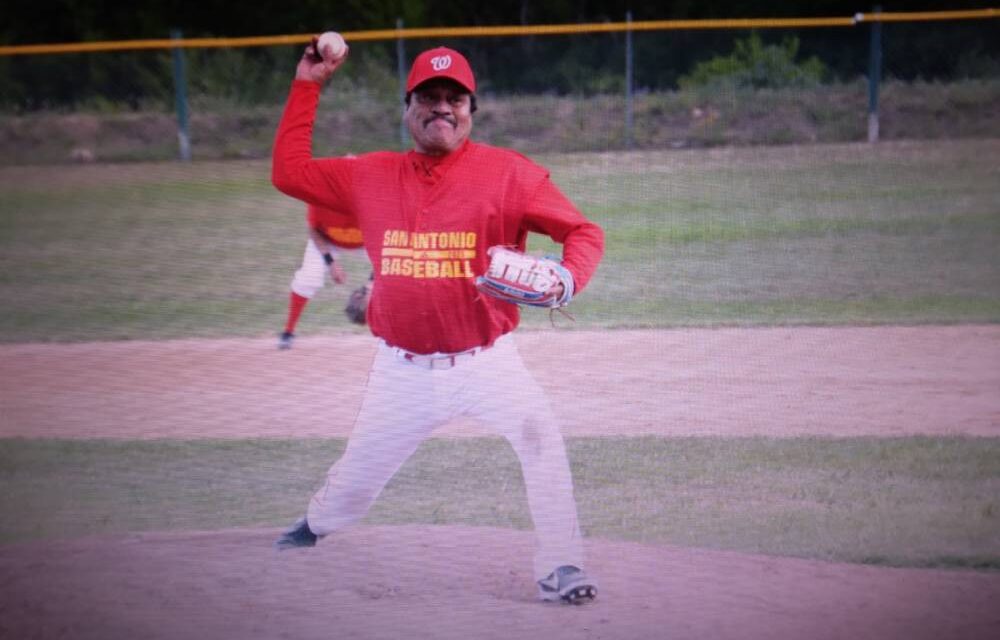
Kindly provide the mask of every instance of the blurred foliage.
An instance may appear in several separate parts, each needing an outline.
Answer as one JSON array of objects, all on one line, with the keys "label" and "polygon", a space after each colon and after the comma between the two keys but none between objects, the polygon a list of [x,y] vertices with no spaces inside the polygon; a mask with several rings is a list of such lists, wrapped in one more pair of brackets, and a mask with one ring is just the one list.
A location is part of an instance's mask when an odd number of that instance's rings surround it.
[{"label": "blurred foliage", "polygon": [[[186,37],[229,37],[312,33],[331,28],[343,31],[395,28],[397,19],[406,27],[439,27],[624,22],[628,11],[634,20],[851,16],[872,6],[841,0],[820,0],[807,6],[788,0],[766,3],[732,0],[714,2],[631,0],[572,2],[568,0],[498,0],[488,3],[432,3],[425,0],[345,0],[335,5],[317,0],[278,4],[265,2],[240,5],[238,11],[222,0],[154,0],[137,6],[117,0],[83,3],[73,0],[57,0],[44,4],[22,0],[8,0],[0,27],[0,45],[163,38],[176,28]],[[0,108],[10,112],[81,108],[137,109],[156,103],[169,109],[173,99],[172,59],[169,51],[127,51],[89,54],[0,57]],[[616,92],[623,90],[626,33],[588,35],[408,40],[402,44],[407,61],[421,49],[443,43],[463,50],[483,80],[483,92],[581,94]],[[909,81],[996,77],[1000,68],[1000,42],[993,19],[931,23],[895,23],[883,25],[884,77]],[[188,51],[190,96],[232,99],[244,104],[279,104],[301,48],[289,47]],[[655,91],[675,89],[681,76],[691,76],[696,68],[733,50],[734,42],[746,41],[746,29],[637,32],[632,36],[636,89]],[[869,28],[773,29],[760,32],[760,54],[770,54],[796,41],[803,60],[821,60],[827,81],[852,81],[867,72]],[[377,67],[379,80],[396,72],[396,42],[364,42],[351,52],[372,56],[366,66],[351,66],[369,74]],[[990,7],[990,1],[882,1],[883,11],[941,10]]]},{"label": "blurred foliage", "polygon": [[[669,91],[637,91],[634,96],[631,137],[625,125],[626,103],[623,93],[600,93],[596,95],[490,94],[481,96],[473,136],[480,141],[515,148],[527,154],[624,149],[673,149],[697,147],[855,142],[867,139],[867,82],[861,77],[847,83],[830,82],[811,88],[738,88],[721,84]],[[132,111],[96,97],[73,112],[42,111],[0,117],[0,166],[167,160],[177,158],[176,115],[161,103]],[[990,80],[959,80],[949,83],[888,80],[881,85],[881,140],[962,139],[1000,139],[1000,77]],[[325,87],[316,120],[313,151],[320,156],[410,147],[410,138],[400,126],[401,107],[393,74],[373,56],[352,59],[351,72]],[[287,86],[284,78],[273,80],[281,89],[268,104],[253,104],[239,92],[228,93],[226,98],[199,92],[189,97],[191,149],[196,160],[269,157]],[[595,75],[590,82],[599,83],[605,76]]]},{"label": "blurred foliage", "polygon": [[726,56],[719,56],[697,64],[691,73],[680,78],[679,83],[683,89],[715,85],[743,89],[774,89],[814,87],[820,83],[826,70],[825,65],[815,56],[800,62],[796,60],[799,49],[799,39],[789,36],[779,45],[764,45],[758,34],[754,33],[749,38],[736,41],[734,52]]}]

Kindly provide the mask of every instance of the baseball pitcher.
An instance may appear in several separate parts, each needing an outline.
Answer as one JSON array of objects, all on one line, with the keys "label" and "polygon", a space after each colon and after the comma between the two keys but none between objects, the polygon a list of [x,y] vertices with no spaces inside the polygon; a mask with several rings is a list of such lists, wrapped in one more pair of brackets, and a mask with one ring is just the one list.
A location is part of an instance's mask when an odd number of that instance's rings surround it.
[{"label": "baseball pitcher", "polygon": [[[558,422],[543,391],[525,367],[510,333],[519,325],[521,306],[563,307],[585,289],[603,254],[603,232],[571,203],[551,181],[547,170],[516,152],[471,141],[477,81],[464,55],[443,46],[419,53],[408,75],[404,118],[414,143],[412,151],[368,153],[353,159],[312,157],[311,134],[321,88],[345,61],[348,49],[319,51],[311,44],[301,59],[278,130],[273,155],[273,184],[287,195],[349,213],[357,219],[375,273],[367,321],[378,346],[361,407],[348,446],[308,504],[305,514],[275,542],[278,549],[309,546],[361,518],[400,466],[436,428],[459,416],[477,419],[509,441],[520,460],[537,541],[533,572],[541,599],[577,603],[593,600],[598,590],[586,569],[569,464]],[[544,261],[525,254],[529,231],[545,235],[563,245],[562,258]]]}]

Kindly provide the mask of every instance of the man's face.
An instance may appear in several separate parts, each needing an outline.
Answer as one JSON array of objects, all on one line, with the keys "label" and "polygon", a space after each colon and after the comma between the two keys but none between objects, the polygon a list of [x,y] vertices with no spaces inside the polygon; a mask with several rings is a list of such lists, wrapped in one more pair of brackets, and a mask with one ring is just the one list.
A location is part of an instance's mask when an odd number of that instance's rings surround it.
[{"label": "man's face", "polygon": [[405,112],[405,119],[417,151],[430,155],[444,155],[453,151],[460,147],[470,135],[472,126],[471,95],[462,87],[453,81],[446,79],[436,79],[423,83],[412,92],[410,103]]}]

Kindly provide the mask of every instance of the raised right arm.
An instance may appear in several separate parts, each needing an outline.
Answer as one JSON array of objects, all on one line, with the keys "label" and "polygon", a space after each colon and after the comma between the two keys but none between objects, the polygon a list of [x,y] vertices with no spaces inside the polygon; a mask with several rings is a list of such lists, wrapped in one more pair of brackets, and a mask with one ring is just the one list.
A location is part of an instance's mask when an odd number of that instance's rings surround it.
[{"label": "raised right arm", "polygon": [[338,184],[336,163],[345,161],[341,159],[314,159],[312,153],[312,139],[314,122],[322,86],[346,59],[347,55],[331,63],[315,56],[314,44],[309,44],[296,69],[296,73],[277,132],[272,153],[272,183],[280,191],[299,200],[343,208],[344,185]]}]

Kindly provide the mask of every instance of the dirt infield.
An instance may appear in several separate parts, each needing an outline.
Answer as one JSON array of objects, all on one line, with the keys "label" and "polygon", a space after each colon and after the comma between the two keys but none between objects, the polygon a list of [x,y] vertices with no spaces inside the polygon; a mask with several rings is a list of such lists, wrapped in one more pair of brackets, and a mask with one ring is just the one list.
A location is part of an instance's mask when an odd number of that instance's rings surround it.
[{"label": "dirt infield", "polygon": [[[0,638],[524,638],[993,638],[1000,627],[1000,575],[993,573],[891,569],[587,539],[590,567],[601,580],[601,598],[584,608],[544,605],[534,600],[530,572],[532,537],[528,532],[466,527],[365,527],[334,534],[314,549],[277,554],[270,549],[276,530],[127,535],[0,546]],[[517,344],[565,419],[565,435],[757,435],[888,436],[912,434],[1000,436],[1000,326],[759,329],[520,333]],[[272,339],[0,346],[0,437],[161,437],[342,436],[348,433],[374,349],[370,337],[303,337],[291,352],[277,352]],[[481,433],[472,425],[456,424],[440,434],[449,437]]]},{"label": "dirt infield", "polygon": [[[524,331],[516,334],[520,352],[556,404],[566,436],[632,435],[819,436],[963,435],[1000,436],[1000,326],[956,326],[952,327],[805,328],[589,332]],[[273,339],[243,340],[0,345],[0,405],[3,409],[0,437],[132,438],[269,437],[329,437],[349,435],[374,351],[374,341],[366,335],[302,337],[292,351],[276,351]],[[474,424],[457,424],[441,431],[440,436],[483,434]]]},{"label": "dirt infield", "polygon": [[999,624],[1000,575],[877,568],[598,540],[589,542],[590,568],[601,577],[601,594],[596,602],[579,608],[536,602],[524,559],[531,556],[532,538],[526,532],[458,527],[359,527],[327,539],[314,549],[276,553],[269,548],[275,531],[135,535],[0,548],[0,638],[139,639],[350,639],[354,638],[490,640],[526,638],[723,640],[730,639],[993,639]]}]

